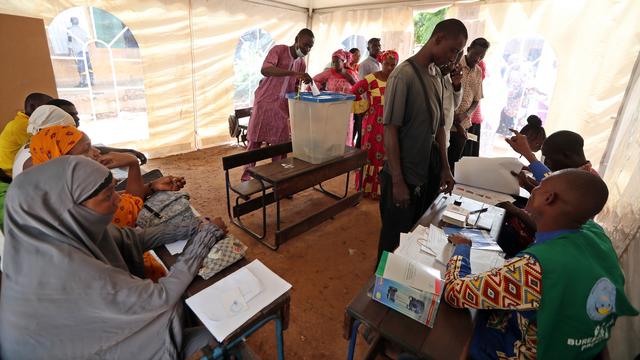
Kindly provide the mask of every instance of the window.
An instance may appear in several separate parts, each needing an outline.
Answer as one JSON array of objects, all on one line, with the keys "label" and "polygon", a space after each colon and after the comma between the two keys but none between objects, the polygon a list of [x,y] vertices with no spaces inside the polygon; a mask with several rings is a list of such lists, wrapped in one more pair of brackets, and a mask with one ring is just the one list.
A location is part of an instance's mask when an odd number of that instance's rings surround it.
[{"label": "window", "polygon": [[368,52],[367,51],[367,43],[368,39],[361,35],[351,35],[343,40],[341,43],[342,48],[348,51],[353,48],[357,48],[360,50],[361,58],[362,59],[367,56]]},{"label": "window", "polygon": [[268,52],[274,44],[274,43],[269,33],[259,28],[254,28],[244,33],[240,38],[236,47],[233,63],[234,69],[234,84],[235,90],[233,98],[234,108],[236,109],[252,107],[254,100],[254,93],[259,84],[262,76],[260,71],[264,60]]},{"label": "window", "polygon": [[520,129],[526,124],[526,120],[529,115],[538,115],[545,125],[550,102],[555,84],[557,68],[555,53],[548,43],[539,35],[524,35],[509,39],[504,44],[493,44],[489,51],[494,55],[486,58],[487,76],[483,84],[484,92],[484,98],[481,102],[482,112],[484,120],[482,131],[482,156],[493,156],[514,155],[503,138],[511,134],[509,128]]},{"label": "window", "polygon": [[430,37],[437,23],[445,19],[446,13],[449,7],[446,7],[434,12],[420,12],[414,13],[414,43],[415,45],[413,51],[414,54],[425,44]]},{"label": "window", "polygon": [[142,61],[137,43],[130,29],[115,16],[104,10],[93,7],[73,7],[65,10],[57,15],[47,27],[48,38],[54,73],[59,97],[74,102],[80,117],[80,128],[89,135],[94,143],[113,144],[144,139],[148,138],[148,125],[144,92]]}]

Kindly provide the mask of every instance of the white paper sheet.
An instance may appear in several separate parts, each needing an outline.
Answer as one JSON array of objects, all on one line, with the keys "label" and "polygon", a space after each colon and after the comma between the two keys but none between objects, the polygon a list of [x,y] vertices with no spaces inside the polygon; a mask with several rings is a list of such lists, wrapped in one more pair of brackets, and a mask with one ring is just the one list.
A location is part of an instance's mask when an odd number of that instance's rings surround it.
[{"label": "white paper sheet", "polygon": [[473,200],[492,205],[495,205],[501,202],[512,202],[516,200],[512,196],[493,191],[478,188],[473,186],[458,184],[456,184],[452,193],[456,195],[460,195]]},{"label": "white paper sheet", "polygon": [[503,265],[505,261],[503,253],[495,251],[476,249],[472,248],[470,254],[471,270],[473,274],[477,274],[491,270],[491,269],[499,267]]},{"label": "white paper sheet", "polygon": [[173,255],[180,254],[183,250],[186,245],[187,241],[188,240],[181,240],[169,244],[165,244],[165,246],[171,255]]},{"label": "white paper sheet", "polygon": [[311,87],[312,95],[315,96],[319,96],[321,93],[318,88],[314,81],[311,82]]},{"label": "white paper sheet", "polygon": [[[219,342],[221,342],[258,312],[289,290],[292,286],[274,273],[258,260],[254,260],[253,262],[198,293],[186,300],[187,304]],[[234,308],[230,315],[215,308],[224,308],[226,304],[227,309]],[[242,299],[246,304],[245,308],[242,303]],[[212,317],[221,320],[211,320]]]},{"label": "white paper sheet", "polygon": [[519,194],[520,188],[517,178],[511,174],[511,171],[519,172],[523,166],[518,159],[505,157],[495,158],[473,157],[464,157],[456,163],[455,179],[457,183],[468,185],[488,190],[495,191],[506,194]]}]

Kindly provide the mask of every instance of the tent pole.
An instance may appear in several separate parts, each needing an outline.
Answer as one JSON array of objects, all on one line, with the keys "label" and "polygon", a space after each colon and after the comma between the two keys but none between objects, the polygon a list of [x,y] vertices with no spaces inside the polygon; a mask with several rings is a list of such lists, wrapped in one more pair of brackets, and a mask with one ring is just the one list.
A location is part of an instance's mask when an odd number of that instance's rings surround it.
[{"label": "tent pole", "polygon": [[192,0],[189,0],[189,10],[188,14],[189,18],[189,26],[191,61],[192,83],[193,110],[194,144],[196,150],[199,150],[198,119],[198,113],[197,90],[197,84],[195,64],[195,48],[193,30]]}]

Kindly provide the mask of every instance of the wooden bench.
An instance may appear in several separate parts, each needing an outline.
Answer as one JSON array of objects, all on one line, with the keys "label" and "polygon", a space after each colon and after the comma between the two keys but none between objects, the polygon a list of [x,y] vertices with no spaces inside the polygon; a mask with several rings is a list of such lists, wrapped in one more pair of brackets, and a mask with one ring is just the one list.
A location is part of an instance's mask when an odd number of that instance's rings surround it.
[{"label": "wooden bench", "polygon": [[[266,236],[266,206],[273,202],[273,193],[266,191],[272,188],[271,184],[265,181],[254,179],[247,181],[232,183],[229,174],[229,170],[274,157],[280,155],[284,155],[292,152],[292,145],[289,141],[288,143],[271,146],[245,152],[228,156],[222,158],[223,168],[225,172],[225,177],[228,215],[231,221],[237,226],[244,230],[250,235],[258,240],[263,240]],[[260,234],[252,230],[242,223],[241,216],[259,208],[262,207],[262,233]],[[251,195],[260,194],[259,198],[251,200]],[[235,205],[232,206],[232,192],[235,196]],[[254,204],[254,206],[250,206],[243,211],[243,205]]]}]

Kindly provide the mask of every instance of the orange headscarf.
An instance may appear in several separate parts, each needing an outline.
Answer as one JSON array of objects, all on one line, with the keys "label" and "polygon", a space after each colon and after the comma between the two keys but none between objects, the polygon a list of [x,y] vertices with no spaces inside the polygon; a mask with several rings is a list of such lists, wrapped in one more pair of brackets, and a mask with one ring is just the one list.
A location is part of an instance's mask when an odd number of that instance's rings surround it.
[{"label": "orange headscarf", "polygon": [[84,136],[83,132],[72,126],[56,125],[41,130],[31,138],[30,149],[33,164],[37,165],[67,154],[80,140]]}]

